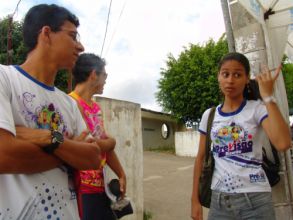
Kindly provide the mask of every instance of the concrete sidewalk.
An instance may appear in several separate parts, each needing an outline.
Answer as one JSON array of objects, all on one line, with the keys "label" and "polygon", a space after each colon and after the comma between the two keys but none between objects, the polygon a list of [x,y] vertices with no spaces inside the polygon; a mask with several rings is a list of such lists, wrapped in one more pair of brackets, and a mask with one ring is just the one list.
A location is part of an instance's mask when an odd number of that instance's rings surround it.
[{"label": "concrete sidewalk", "polygon": [[[180,157],[165,153],[161,153],[145,151],[144,154],[144,210],[152,213],[153,218],[150,220],[191,220],[190,215],[192,183],[193,174],[194,158],[186,157]],[[206,219],[207,209],[204,209],[204,219]]]}]

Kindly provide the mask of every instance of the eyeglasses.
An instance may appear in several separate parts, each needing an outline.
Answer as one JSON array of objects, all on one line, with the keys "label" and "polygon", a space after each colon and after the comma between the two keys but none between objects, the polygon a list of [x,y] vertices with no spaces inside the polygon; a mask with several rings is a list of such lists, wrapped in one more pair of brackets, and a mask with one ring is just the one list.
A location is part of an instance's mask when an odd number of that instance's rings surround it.
[{"label": "eyeglasses", "polygon": [[80,36],[78,32],[76,31],[71,30],[67,29],[62,29],[58,31],[64,31],[68,33],[68,34],[75,42],[80,43]]},{"label": "eyeglasses", "polygon": [[106,72],[102,72],[96,71],[97,76],[98,75],[102,75],[107,78],[108,74]]}]

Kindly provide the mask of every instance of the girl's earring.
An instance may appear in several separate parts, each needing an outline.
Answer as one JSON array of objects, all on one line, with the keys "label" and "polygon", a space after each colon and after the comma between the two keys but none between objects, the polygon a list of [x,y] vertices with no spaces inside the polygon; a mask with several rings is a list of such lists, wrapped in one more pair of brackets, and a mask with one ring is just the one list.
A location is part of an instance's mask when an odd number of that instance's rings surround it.
[{"label": "girl's earring", "polygon": [[248,94],[251,93],[251,90],[248,82],[247,84],[246,87],[247,85],[247,90]]}]

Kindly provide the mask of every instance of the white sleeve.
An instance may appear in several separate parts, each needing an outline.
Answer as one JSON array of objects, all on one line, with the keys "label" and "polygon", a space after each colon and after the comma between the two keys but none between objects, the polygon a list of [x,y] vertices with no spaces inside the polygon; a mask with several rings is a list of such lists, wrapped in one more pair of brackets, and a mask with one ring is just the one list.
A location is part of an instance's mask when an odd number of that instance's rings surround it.
[{"label": "white sleeve", "polygon": [[0,108],[0,128],[4,129],[10,132],[14,135],[16,135],[15,125],[12,112],[12,108],[11,104],[12,94],[10,84],[8,79],[6,75],[5,69],[1,66],[0,67],[0,103],[1,101]]},{"label": "white sleeve", "polygon": [[211,108],[210,108],[206,110],[203,114],[200,122],[198,131],[201,133],[206,135],[207,129],[207,125],[209,114],[211,110]]},{"label": "white sleeve", "polygon": [[75,122],[76,122],[75,125],[75,129],[73,131],[74,136],[79,136],[83,131],[88,130],[85,122],[82,116],[75,100],[72,99],[73,105],[73,110],[74,118],[76,119]]},{"label": "white sleeve", "polygon": [[261,100],[257,100],[256,103],[255,110],[255,114],[254,114],[256,122],[259,124],[261,124],[264,119],[268,117],[268,115],[266,107],[262,102]]}]

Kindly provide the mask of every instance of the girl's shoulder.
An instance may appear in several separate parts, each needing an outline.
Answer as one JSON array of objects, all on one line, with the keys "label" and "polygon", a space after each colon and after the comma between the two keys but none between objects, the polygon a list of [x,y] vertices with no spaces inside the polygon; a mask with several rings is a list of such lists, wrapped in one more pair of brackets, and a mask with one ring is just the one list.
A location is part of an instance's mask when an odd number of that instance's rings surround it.
[{"label": "girl's shoulder", "polygon": [[256,100],[247,100],[247,107],[251,108],[255,108],[263,106],[265,106],[263,102],[261,101],[263,100],[258,99]]}]

